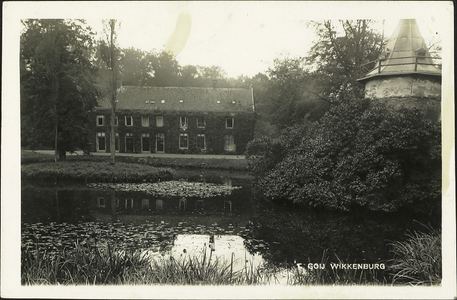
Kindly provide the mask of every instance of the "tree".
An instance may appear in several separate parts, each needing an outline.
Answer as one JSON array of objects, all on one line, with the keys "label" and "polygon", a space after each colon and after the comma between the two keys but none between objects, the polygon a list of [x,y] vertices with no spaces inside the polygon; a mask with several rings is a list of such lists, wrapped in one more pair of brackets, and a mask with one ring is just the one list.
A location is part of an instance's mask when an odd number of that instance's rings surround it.
[{"label": "tree", "polygon": [[110,163],[115,164],[115,152],[116,130],[115,124],[116,104],[116,99],[118,91],[120,49],[116,46],[117,30],[119,24],[117,20],[111,19],[104,22],[106,38],[106,40],[100,42],[100,52],[102,56],[102,59],[105,63],[109,71],[110,78],[109,79],[109,96],[111,109],[110,120]]},{"label": "tree", "polygon": [[93,83],[97,73],[91,61],[93,46],[93,34],[83,21],[59,20],[29,19],[22,22],[24,26],[24,30],[21,35],[21,106],[22,140],[32,148],[40,145],[51,146],[53,136],[56,161],[65,159],[65,152],[87,147],[87,112],[96,105],[97,91]]},{"label": "tree", "polygon": [[181,76],[179,85],[185,87],[193,87],[198,86],[197,82],[200,75],[196,66],[191,65],[187,65],[183,67],[182,67],[180,72]]},{"label": "tree", "polygon": [[315,29],[318,36],[318,40],[311,49],[307,58],[307,63],[314,66],[316,74],[320,77],[320,85],[327,87],[324,96],[328,97],[331,93],[336,94],[347,93],[352,96],[360,96],[364,88],[355,81],[360,78],[370,69],[370,65],[362,66],[365,63],[378,59],[382,51],[382,36],[370,27],[374,21],[366,20],[341,20],[336,24],[328,20],[322,22],[312,22],[310,23]]},{"label": "tree", "polygon": [[282,137],[268,140],[255,140],[248,145],[247,152],[257,174],[257,184],[267,197],[280,201],[290,201],[302,206],[338,210],[352,210],[362,207],[377,211],[396,211],[404,207],[423,213],[438,214],[440,205],[441,157],[440,124],[426,120],[422,111],[414,109],[393,110],[382,104],[368,100],[340,99],[338,103],[332,106],[321,120],[296,126],[284,132]]},{"label": "tree", "polygon": [[122,51],[122,56],[120,60],[120,64],[122,75],[122,79],[123,85],[130,86],[143,86],[152,81],[152,69],[149,63],[146,58],[146,52],[138,49],[133,48],[129,48]]},{"label": "tree", "polygon": [[305,60],[302,58],[287,58],[283,59],[276,59],[272,68],[268,69],[268,80],[264,85],[264,93],[257,92],[257,95],[261,94],[261,97],[255,97],[258,105],[259,114],[270,121],[270,123],[281,129],[285,128],[302,121],[306,115],[313,119],[318,119],[328,107],[328,99],[324,98],[319,95],[319,89],[315,83],[315,79],[311,73],[306,69]]},{"label": "tree", "polygon": [[178,82],[178,79],[180,68],[179,64],[171,53],[166,51],[163,51],[158,53],[150,52],[146,54],[146,60],[153,75],[147,85],[160,87],[169,86],[176,86]]}]

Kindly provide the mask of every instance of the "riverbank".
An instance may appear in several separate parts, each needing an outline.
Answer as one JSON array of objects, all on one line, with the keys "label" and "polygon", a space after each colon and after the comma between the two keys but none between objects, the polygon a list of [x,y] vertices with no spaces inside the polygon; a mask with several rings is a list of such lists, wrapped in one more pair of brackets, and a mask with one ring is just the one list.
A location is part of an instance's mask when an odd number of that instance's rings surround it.
[{"label": "riverbank", "polygon": [[[248,171],[248,162],[244,156],[228,155],[202,155],[168,154],[138,154],[116,153],[115,161],[122,163],[146,165],[156,167],[179,168],[193,168],[212,169],[233,170]],[[23,165],[35,163],[54,162],[54,152],[49,150],[39,150],[35,151],[29,150],[22,150],[21,155],[21,164]],[[94,153],[90,155],[84,155],[77,152],[74,154],[68,154],[66,161],[69,162],[75,161],[80,162],[104,162],[109,163],[110,157],[110,153]]]},{"label": "riverbank", "polygon": [[70,161],[66,162],[41,162],[22,165],[21,172],[21,177],[23,180],[36,181],[71,181],[94,182],[128,182],[132,183],[143,182],[155,182],[163,180],[171,180],[173,176],[173,169],[167,168],[158,168],[137,164],[119,163],[112,165],[107,162],[77,161]]}]

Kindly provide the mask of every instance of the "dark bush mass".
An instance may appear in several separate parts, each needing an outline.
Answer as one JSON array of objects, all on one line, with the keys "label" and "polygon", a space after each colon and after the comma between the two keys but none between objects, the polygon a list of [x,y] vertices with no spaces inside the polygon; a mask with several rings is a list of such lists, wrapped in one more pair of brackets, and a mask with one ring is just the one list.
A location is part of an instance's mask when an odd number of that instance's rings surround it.
[{"label": "dark bush mass", "polygon": [[351,99],[338,102],[317,122],[306,121],[284,131],[280,137],[256,139],[248,145],[247,152],[251,162],[251,167],[257,177],[256,182],[266,197],[273,200],[290,201],[302,206],[350,211],[354,207],[364,207],[376,211],[396,211],[403,207],[422,213],[432,214],[439,211],[441,195],[441,146],[440,123],[427,120],[421,111],[416,109],[403,109],[393,110],[385,105],[368,99],[360,100]]}]

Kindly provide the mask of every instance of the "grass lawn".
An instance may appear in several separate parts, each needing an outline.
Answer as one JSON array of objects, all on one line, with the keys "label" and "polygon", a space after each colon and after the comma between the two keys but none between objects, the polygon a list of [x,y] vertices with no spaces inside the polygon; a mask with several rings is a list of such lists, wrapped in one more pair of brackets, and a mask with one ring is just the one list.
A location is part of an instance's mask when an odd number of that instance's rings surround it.
[{"label": "grass lawn", "polygon": [[[181,157],[177,158],[161,157],[138,157],[133,154],[132,156],[116,156],[115,161],[118,163],[139,164],[157,167],[180,168],[198,168],[213,169],[236,170],[248,170],[248,161],[244,159],[219,159],[197,158],[189,158]],[[54,156],[50,155],[36,153],[28,151],[22,151],[21,160],[21,164],[23,165],[42,162],[54,162]],[[72,155],[67,157],[67,162],[104,162],[109,163],[110,156],[94,156]]]},{"label": "grass lawn", "polygon": [[171,180],[173,175],[173,170],[169,168],[160,168],[137,164],[119,162],[112,166],[108,161],[104,162],[84,161],[69,161],[57,163],[53,162],[42,162],[23,164],[21,168],[21,178],[27,180],[72,180],[88,182],[156,182],[160,180]]}]

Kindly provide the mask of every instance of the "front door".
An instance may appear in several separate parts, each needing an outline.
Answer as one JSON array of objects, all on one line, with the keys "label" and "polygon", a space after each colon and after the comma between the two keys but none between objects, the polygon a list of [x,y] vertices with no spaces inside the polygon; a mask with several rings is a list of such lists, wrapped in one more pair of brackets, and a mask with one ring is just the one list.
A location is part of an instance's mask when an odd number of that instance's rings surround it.
[{"label": "front door", "polygon": [[132,152],[134,151],[133,142],[133,137],[126,137],[126,152]]},{"label": "front door", "polygon": [[164,133],[157,133],[156,138],[156,153],[164,153],[165,140],[164,139]]}]

